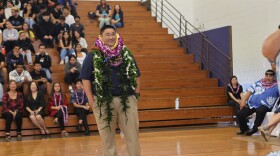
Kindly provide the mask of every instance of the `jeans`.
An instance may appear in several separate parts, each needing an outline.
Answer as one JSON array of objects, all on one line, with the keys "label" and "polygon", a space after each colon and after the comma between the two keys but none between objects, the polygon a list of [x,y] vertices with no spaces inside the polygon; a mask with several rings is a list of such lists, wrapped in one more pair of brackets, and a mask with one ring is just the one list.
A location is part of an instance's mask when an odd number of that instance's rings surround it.
[{"label": "jeans", "polygon": [[41,70],[45,71],[46,75],[47,78],[50,83],[52,82],[52,80],[50,70],[46,68],[42,68]]},{"label": "jeans", "polygon": [[26,23],[29,25],[30,29],[33,29],[33,24],[34,26],[35,22],[32,18],[25,18],[24,21]]},{"label": "jeans", "polygon": [[29,50],[27,50],[20,53],[23,55],[23,60],[25,57],[26,56],[28,64],[32,64],[32,60],[31,51]]},{"label": "jeans", "polygon": [[123,27],[123,23],[119,22],[111,25],[114,27],[117,28]]},{"label": "jeans", "polygon": [[75,52],[74,49],[70,49],[68,50],[64,48],[62,48],[60,54],[61,61],[64,60],[66,61],[64,62],[66,63],[69,61],[64,59],[66,58],[64,57],[69,56],[71,55]]}]

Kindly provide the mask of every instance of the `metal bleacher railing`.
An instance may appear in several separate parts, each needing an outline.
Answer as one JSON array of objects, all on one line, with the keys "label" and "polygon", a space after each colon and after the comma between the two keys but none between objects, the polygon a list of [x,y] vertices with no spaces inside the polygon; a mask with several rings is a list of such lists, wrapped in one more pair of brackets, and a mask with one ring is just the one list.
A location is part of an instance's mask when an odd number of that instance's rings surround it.
[{"label": "metal bleacher railing", "polygon": [[152,12],[153,16],[155,16],[157,22],[161,22],[164,26],[168,28],[169,32],[173,33],[175,39],[179,40],[180,46],[184,48],[187,54],[194,54],[195,58],[195,61],[199,62],[201,66],[201,69],[209,70],[211,78],[212,77],[218,78],[220,86],[225,86],[227,85],[232,74],[232,59],[228,56],[220,49],[210,41],[208,40],[206,35],[189,22],[186,19],[171,3],[166,0],[147,0],[141,2],[146,5],[147,9]]}]

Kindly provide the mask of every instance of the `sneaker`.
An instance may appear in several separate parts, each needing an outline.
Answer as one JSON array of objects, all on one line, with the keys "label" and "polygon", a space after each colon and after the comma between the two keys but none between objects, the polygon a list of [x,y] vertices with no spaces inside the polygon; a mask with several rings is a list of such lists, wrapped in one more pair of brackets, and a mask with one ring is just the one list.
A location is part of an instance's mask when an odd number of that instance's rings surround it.
[{"label": "sneaker", "polygon": [[73,92],[73,89],[71,85],[69,85],[69,91],[72,92]]},{"label": "sneaker", "polygon": [[6,133],[6,142],[10,142],[11,138],[10,134],[8,133]]}]

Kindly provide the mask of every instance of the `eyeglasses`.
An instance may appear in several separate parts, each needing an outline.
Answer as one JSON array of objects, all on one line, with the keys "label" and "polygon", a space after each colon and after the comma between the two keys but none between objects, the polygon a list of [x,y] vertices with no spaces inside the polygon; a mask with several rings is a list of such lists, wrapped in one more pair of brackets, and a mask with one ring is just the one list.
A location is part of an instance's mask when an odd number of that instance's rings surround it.
[{"label": "eyeglasses", "polygon": [[272,73],[265,73],[266,76],[274,76],[276,74]]}]

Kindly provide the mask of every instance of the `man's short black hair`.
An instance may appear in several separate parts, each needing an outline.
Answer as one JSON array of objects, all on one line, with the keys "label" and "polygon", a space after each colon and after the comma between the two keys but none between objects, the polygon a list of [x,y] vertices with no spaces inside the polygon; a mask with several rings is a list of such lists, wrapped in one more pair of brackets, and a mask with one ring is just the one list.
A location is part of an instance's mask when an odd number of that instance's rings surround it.
[{"label": "man's short black hair", "polygon": [[25,65],[21,62],[16,62],[16,66],[20,65],[24,66]]},{"label": "man's short black hair", "polygon": [[42,62],[36,61],[32,64],[35,66],[37,64],[43,65],[40,63]]},{"label": "man's short black hair", "polygon": [[265,74],[269,73],[274,76],[275,75],[275,71],[270,69],[268,69],[265,73]]},{"label": "man's short black hair", "polygon": [[100,33],[101,34],[107,29],[114,29],[115,33],[116,32],[116,28],[110,25],[105,25],[101,28]]},{"label": "man's short black hair", "polygon": [[40,10],[47,9],[47,6],[45,5],[41,5],[39,8]]},{"label": "man's short black hair", "polygon": [[61,15],[60,14],[59,20],[61,20],[65,21],[66,20],[65,16]]},{"label": "man's short black hair", "polygon": [[82,83],[82,79],[80,78],[76,78],[74,82],[75,82],[76,85],[79,81],[80,82]]},{"label": "man's short black hair", "polygon": [[45,16],[50,16],[50,12],[46,11],[45,12],[44,11],[42,15]]}]

